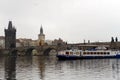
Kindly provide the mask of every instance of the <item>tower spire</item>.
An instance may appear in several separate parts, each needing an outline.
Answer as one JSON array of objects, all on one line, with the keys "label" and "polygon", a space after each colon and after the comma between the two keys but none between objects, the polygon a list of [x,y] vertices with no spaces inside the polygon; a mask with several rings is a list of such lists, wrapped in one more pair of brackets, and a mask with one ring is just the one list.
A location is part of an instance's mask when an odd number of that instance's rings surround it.
[{"label": "tower spire", "polygon": [[8,29],[12,29],[12,21],[9,21],[8,25]]},{"label": "tower spire", "polygon": [[41,46],[45,44],[45,36],[43,32],[43,28],[41,23],[40,32],[40,34],[38,36],[38,46]]},{"label": "tower spire", "polygon": [[42,25],[41,23],[40,34],[43,34],[43,30]]}]

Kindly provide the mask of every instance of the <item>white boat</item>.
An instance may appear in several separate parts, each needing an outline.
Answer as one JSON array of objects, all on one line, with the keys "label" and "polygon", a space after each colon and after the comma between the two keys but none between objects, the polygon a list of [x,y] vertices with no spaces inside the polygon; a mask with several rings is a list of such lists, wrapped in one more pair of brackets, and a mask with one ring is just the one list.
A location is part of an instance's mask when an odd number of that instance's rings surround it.
[{"label": "white boat", "polygon": [[84,50],[86,51],[80,50],[66,50],[58,52],[57,57],[59,57],[57,58],[61,60],[70,59],[95,59],[108,58],[120,58],[120,51],[116,51],[106,50]]}]

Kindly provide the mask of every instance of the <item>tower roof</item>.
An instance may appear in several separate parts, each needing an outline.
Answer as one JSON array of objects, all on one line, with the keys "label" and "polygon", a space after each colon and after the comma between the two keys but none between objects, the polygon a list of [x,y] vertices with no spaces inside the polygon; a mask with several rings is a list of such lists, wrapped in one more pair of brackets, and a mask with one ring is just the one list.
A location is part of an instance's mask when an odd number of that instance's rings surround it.
[{"label": "tower roof", "polygon": [[12,21],[9,21],[8,25],[8,29],[12,29]]},{"label": "tower roof", "polygon": [[43,34],[43,29],[41,24],[40,33],[41,34]]}]

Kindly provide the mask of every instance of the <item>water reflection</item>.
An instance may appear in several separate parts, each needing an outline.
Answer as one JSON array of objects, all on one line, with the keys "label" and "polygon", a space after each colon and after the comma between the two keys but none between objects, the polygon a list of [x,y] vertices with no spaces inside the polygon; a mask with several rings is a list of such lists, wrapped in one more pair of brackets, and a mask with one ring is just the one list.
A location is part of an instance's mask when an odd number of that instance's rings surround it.
[{"label": "water reflection", "polygon": [[[119,80],[120,72],[119,73],[120,69],[120,65],[117,64],[120,64],[120,60],[118,59],[94,59],[90,60],[77,60],[73,61],[75,60],[71,61],[58,61],[58,65],[60,65],[55,68],[57,68],[56,70],[61,73],[58,74],[62,76],[62,75],[65,76],[60,78],[62,79],[68,79],[73,80],[71,79],[78,80],[80,78],[82,80]],[[114,75],[115,77],[112,76]],[[61,79],[56,79],[59,80]]]},{"label": "water reflection", "polygon": [[5,63],[4,57],[1,57],[0,55],[0,80],[4,79],[5,76],[4,71],[5,70],[4,67],[4,61]]},{"label": "water reflection", "polygon": [[16,68],[17,75],[16,76],[17,80],[27,80],[25,79],[30,80],[34,80],[32,78],[32,74],[34,74],[32,71],[32,62],[33,64],[32,60],[32,56],[20,56],[22,57],[17,57],[16,64],[17,67]]},{"label": "water reflection", "polygon": [[120,80],[120,76],[119,78],[120,74],[120,59],[117,59],[117,60],[113,62],[112,66],[113,72],[113,78],[117,79],[115,80]]},{"label": "water reflection", "polygon": [[16,57],[14,56],[8,56],[6,57],[5,58],[5,79],[8,80],[16,80]]},{"label": "water reflection", "polygon": [[31,56],[27,57],[23,56],[25,57],[1,57],[0,60],[1,61],[0,66],[0,79],[2,80],[6,79],[4,80],[120,80],[120,59],[98,59],[80,60],[74,60],[58,61],[56,58],[56,57],[37,56]]},{"label": "water reflection", "polygon": [[[39,79],[44,80],[45,73],[44,73],[45,72],[45,60],[46,59],[45,56],[42,57],[38,57],[36,58],[34,57],[34,62],[37,62],[37,63],[35,63],[35,65],[37,64],[37,67],[36,68],[34,68],[34,70],[33,71],[37,71],[38,70],[39,73],[38,76],[39,76]],[[36,77],[33,78],[36,79]],[[33,67],[35,67],[34,65]],[[36,60],[36,61],[35,60]],[[36,70],[35,69],[36,69]]]}]

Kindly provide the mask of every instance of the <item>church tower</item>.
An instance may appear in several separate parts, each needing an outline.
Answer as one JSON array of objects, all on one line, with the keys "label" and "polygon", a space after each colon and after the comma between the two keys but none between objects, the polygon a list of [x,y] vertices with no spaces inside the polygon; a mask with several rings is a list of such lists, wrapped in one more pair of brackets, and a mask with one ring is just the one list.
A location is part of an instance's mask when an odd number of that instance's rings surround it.
[{"label": "church tower", "polygon": [[44,35],[42,26],[41,24],[40,33],[38,36],[38,46],[41,46],[45,44],[45,35]]},{"label": "church tower", "polygon": [[5,32],[5,48],[8,49],[12,48],[16,48],[16,30],[12,25],[12,21],[9,21],[8,27],[9,28],[4,30]]}]

